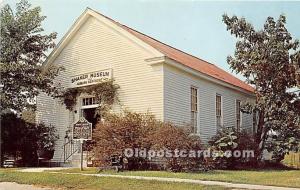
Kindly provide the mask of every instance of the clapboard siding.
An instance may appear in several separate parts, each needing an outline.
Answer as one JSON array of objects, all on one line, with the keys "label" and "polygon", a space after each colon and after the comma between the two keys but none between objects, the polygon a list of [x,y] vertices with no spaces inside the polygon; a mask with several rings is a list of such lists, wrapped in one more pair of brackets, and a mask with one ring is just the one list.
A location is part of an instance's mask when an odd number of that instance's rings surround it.
[{"label": "clapboard siding", "polygon": [[[91,17],[82,27],[74,37],[67,47],[63,50],[62,55],[59,56],[56,63],[62,65],[66,68],[65,75],[67,76],[61,76],[62,80],[71,76],[94,71],[110,68],[112,68],[115,81],[120,87],[119,93],[120,103],[123,109],[127,108],[134,111],[141,112],[149,111],[155,114],[158,119],[162,119],[162,69],[149,66],[144,60],[152,57],[136,45],[112,30],[95,19]],[[68,86],[68,80],[64,80],[65,86]]]},{"label": "clapboard siding", "polygon": [[[120,87],[118,93],[118,97],[120,101],[119,105],[114,105],[113,112],[120,112],[125,109],[141,113],[150,112],[155,115],[158,120],[163,120],[163,73],[162,66],[151,66],[144,60],[153,57],[153,55],[128,39],[93,17],[89,17],[87,21],[81,26],[75,35],[54,61],[53,64],[59,66],[63,66],[65,70],[55,79],[55,82],[60,84],[66,88],[70,87],[70,80],[72,76],[95,71],[111,68],[113,77],[115,81]],[[79,116],[79,110],[76,115],[74,112],[70,113],[64,106],[60,104],[58,100],[54,100],[44,94],[40,94],[37,98],[38,103],[37,107],[38,121],[42,121],[53,124],[57,127],[59,131],[60,139],[57,143],[55,155],[55,159],[59,159],[62,153],[63,138],[67,129]],[[77,111],[81,108],[76,107]]]},{"label": "clapboard siding", "polygon": [[52,97],[48,96],[44,93],[42,93],[38,96],[37,101],[37,111],[36,118],[38,123],[42,122],[46,124],[46,125],[50,125],[50,124],[55,126],[59,135],[59,138],[56,143],[55,150],[56,150],[53,159],[53,161],[61,161],[62,159],[62,151],[63,147],[62,146],[64,142],[64,138],[69,122],[69,111],[65,109],[65,108],[58,99],[53,99]]},{"label": "clapboard siding", "polygon": [[[215,102],[216,94],[222,95],[223,122],[224,126],[229,127],[235,126],[235,100],[238,99],[242,101],[251,100],[248,96],[238,92],[219,85],[193,76],[192,75],[179,70],[171,66],[164,65],[164,120],[172,122],[181,125],[190,124],[191,116],[190,108],[191,104],[190,95],[191,97],[190,90],[191,86],[198,87],[198,107],[199,113],[198,122],[198,130],[203,141],[207,141],[211,136],[215,135],[217,130],[216,126],[215,107]],[[242,114],[242,128],[252,128],[252,118],[251,114]]]}]

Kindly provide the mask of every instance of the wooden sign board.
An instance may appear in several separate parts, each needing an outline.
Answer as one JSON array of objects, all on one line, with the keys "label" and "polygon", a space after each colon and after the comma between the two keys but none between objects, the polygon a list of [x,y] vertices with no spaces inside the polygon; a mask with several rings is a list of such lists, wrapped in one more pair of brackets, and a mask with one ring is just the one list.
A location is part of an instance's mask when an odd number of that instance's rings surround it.
[{"label": "wooden sign board", "polygon": [[90,123],[83,117],[81,117],[77,122],[73,124],[72,133],[73,140],[92,140],[92,123]]},{"label": "wooden sign board", "polygon": [[70,87],[73,88],[91,85],[103,82],[112,79],[112,69],[104,69],[106,70],[97,71],[83,74],[72,76],[70,82]]}]

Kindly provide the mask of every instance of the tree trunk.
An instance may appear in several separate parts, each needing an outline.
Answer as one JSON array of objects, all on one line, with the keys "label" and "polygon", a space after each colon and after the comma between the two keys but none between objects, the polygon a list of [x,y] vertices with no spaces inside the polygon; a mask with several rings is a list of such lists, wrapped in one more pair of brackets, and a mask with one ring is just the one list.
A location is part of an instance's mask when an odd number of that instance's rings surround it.
[{"label": "tree trunk", "polygon": [[263,155],[263,151],[265,147],[265,143],[266,137],[267,132],[265,128],[264,115],[264,110],[261,110],[259,113],[259,120],[257,128],[257,132],[255,136],[256,150],[256,155],[258,163],[262,163],[263,159],[262,161]]}]

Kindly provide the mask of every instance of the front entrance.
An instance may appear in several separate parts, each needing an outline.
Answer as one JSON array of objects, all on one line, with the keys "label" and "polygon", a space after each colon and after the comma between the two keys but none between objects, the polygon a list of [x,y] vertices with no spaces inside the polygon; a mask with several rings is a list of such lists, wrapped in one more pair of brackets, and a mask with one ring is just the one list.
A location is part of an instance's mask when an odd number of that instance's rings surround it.
[{"label": "front entrance", "polygon": [[[82,98],[81,108],[80,115],[80,116],[85,118],[88,122],[92,123],[92,127],[94,130],[97,124],[100,119],[100,116],[96,113],[96,109],[99,105],[95,100],[95,98],[93,97],[90,97],[86,98]],[[92,147],[93,147],[93,143],[90,141],[85,141],[83,145],[83,150],[88,152],[91,151]]]},{"label": "front entrance", "polygon": [[97,114],[96,113],[96,109],[99,105],[95,100],[95,98],[93,97],[89,97],[85,98],[82,98],[81,109],[81,114],[80,116],[85,118],[88,122],[92,123],[93,130],[95,128],[97,123],[100,118],[101,117]]},{"label": "front entrance", "polygon": [[99,115],[95,113],[96,109],[97,108],[85,108],[87,109],[82,109],[82,115],[88,122],[92,123],[92,125],[93,129],[94,129],[99,119]]}]

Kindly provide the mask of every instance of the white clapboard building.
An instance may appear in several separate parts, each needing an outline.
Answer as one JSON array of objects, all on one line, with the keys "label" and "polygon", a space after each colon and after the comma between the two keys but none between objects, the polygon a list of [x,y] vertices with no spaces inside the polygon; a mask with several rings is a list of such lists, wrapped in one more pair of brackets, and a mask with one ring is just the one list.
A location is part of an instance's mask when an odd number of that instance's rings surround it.
[{"label": "white clapboard building", "polygon": [[[200,136],[204,142],[215,134],[219,125],[240,127],[252,131],[253,127],[253,115],[240,112],[240,104],[248,100],[254,100],[253,88],[215,65],[186,53],[119,23],[89,8],[82,13],[47,59],[45,63],[45,68],[52,64],[66,68],[56,79],[56,81],[66,88],[72,88],[97,83],[97,79],[91,83],[86,82],[92,74],[94,79],[113,78],[120,87],[118,91],[120,104],[114,106],[113,111],[120,112],[125,109],[140,113],[151,112],[159,120],[172,122],[178,125],[189,124],[193,125],[193,133]],[[72,112],[66,109],[59,99],[54,99],[44,94],[40,94],[37,98],[37,122],[44,122],[56,126],[60,136],[56,146],[54,161],[60,162],[64,161],[64,147],[66,131],[82,116],[94,123],[92,116],[96,106],[90,96],[82,96],[78,97],[76,108]]]}]

